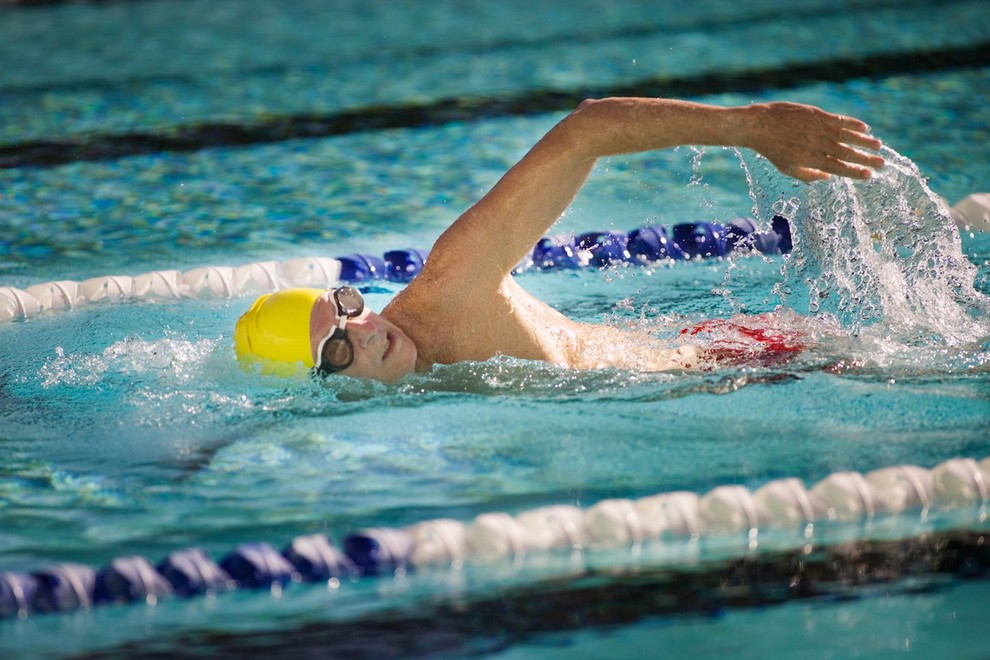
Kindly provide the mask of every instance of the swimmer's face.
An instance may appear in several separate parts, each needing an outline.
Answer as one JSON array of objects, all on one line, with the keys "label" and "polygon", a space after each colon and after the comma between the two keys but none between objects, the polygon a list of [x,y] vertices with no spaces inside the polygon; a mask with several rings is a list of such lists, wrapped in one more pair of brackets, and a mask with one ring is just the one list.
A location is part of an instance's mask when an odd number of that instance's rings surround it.
[{"label": "swimmer's face", "polygon": [[[417,353],[414,343],[404,332],[388,320],[366,308],[357,316],[346,320],[346,335],[354,351],[353,362],[339,373],[354,377],[375,379],[387,383],[394,383],[403,376],[414,371]],[[338,309],[331,290],[319,297],[314,304],[310,318],[311,349],[315,363],[319,361],[317,351],[321,341],[339,324]]]}]

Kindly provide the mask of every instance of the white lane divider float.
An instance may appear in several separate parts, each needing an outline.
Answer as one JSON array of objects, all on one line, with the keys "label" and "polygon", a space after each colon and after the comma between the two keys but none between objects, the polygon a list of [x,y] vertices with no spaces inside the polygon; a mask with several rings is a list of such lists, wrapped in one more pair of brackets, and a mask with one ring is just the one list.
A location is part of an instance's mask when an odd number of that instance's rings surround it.
[{"label": "white lane divider float", "polygon": [[574,548],[602,548],[630,546],[652,541],[684,540],[745,534],[754,537],[761,531],[794,529],[801,530],[817,523],[868,521],[887,515],[901,515],[916,511],[923,518],[931,511],[942,511],[977,505],[981,522],[985,522],[990,500],[990,456],[979,462],[966,458],[951,459],[930,470],[912,464],[880,468],[866,474],[848,471],[835,472],[808,488],[797,477],[774,480],[753,491],[741,485],[719,486],[702,495],[685,491],[670,492],[637,499],[605,499],[585,510],[569,505],[554,505],[511,515],[499,512],[481,514],[468,524],[449,519],[428,520],[401,530],[409,537],[409,556],[403,562],[415,567],[441,562],[459,565],[468,560],[489,560],[522,556],[530,552]]},{"label": "white lane divider float", "polygon": [[38,284],[23,290],[12,287],[0,287],[0,321],[25,319],[45,312],[72,309],[91,303],[130,300],[172,300],[186,298],[212,299],[256,295],[296,286],[332,287],[340,283],[341,262],[337,259],[318,257],[306,257],[283,262],[267,261],[252,263],[236,268],[224,266],[209,266],[194,269],[184,273],[174,270],[155,271],[136,276],[114,275],[96,277],[81,282],[67,281],[55,281]]}]

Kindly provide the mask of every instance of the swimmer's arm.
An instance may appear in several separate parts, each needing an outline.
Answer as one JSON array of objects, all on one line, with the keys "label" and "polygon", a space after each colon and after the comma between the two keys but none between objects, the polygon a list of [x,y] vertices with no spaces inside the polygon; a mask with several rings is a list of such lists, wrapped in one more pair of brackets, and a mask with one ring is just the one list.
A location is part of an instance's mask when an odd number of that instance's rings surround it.
[{"label": "swimmer's arm", "polygon": [[612,98],[585,102],[548,132],[483,198],[461,216],[439,239],[432,253],[434,281],[473,281],[472,285],[498,285],[565,211],[585,182],[599,157],[669,148],[686,144],[748,147],[764,154],[781,172],[808,182],[836,175],[864,179],[884,163],[880,157],[861,150],[880,148],[880,142],[867,134],[868,126],[856,119],[834,115],[814,107],[789,103],[773,103],[727,108],[667,99]]}]

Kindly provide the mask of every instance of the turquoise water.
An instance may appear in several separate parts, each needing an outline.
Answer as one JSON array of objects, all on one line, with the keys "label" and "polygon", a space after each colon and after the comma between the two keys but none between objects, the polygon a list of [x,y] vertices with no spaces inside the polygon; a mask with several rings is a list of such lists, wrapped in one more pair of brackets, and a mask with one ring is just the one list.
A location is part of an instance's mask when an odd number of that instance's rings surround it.
[{"label": "turquoise water", "polygon": [[[352,530],[561,504],[591,505],[603,499],[740,484],[755,488],[777,477],[798,476],[810,484],[833,472],[990,455],[990,351],[978,296],[949,295],[946,309],[974,320],[976,329],[937,327],[917,308],[815,326],[823,341],[794,361],[690,375],[578,372],[507,359],[444,367],[391,387],[339,379],[331,384],[258,378],[238,369],[230,347],[231,328],[248,299],[96,304],[0,325],[0,570],[30,571],[60,560],[103,566],[113,557],[141,553],[156,562],[172,550],[197,545],[218,558],[241,542],[261,540],[280,547],[297,534],[320,532],[339,538]],[[491,4],[296,3],[282,11],[267,3],[134,2],[0,11],[0,128],[3,153],[26,154],[29,141],[54,140],[65,150],[141,131],[163,136],[214,121],[256,126],[267,118],[480,96],[492,100],[536,90],[611,89],[648,79],[780,70],[797,65],[981,45],[990,37],[985,3],[848,3],[704,3],[657,12],[655,1],[606,10],[597,3]],[[293,584],[279,597],[256,592],[0,622],[0,647],[19,655],[128,654],[336,646],[313,631],[335,631],[354,655],[473,652],[511,657],[637,655],[661,645],[674,657],[731,650],[751,658],[790,648],[810,657],[919,653],[976,658],[989,641],[980,606],[990,594],[985,581],[929,575],[844,591],[842,596],[671,616],[647,603],[610,601],[628,567],[689,566],[741,550],[703,546],[691,560],[637,559],[621,552],[586,559],[600,568],[597,610],[632,611],[629,619],[604,624],[565,596],[585,584],[560,578],[575,569],[565,559],[432,571],[324,588]],[[538,108],[528,112],[249,144],[0,169],[0,285],[24,287],[45,281],[364,251],[426,246],[562,115]],[[952,202],[987,187],[988,68],[986,63],[826,81],[799,79],[748,92],[725,90],[698,98],[718,104],[786,97],[861,116],[892,149],[916,162],[933,192]],[[706,318],[790,308],[808,316],[814,302],[804,281],[836,267],[818,250],[816,260],[743,258],[642,268],[523,274],[523,286],[580,320],[643,323],[661,335]],[[695,219],[727,220],[780,197],[799,196],[806,210],[846,201],[842,188],[795,188],[758,174],[752,190],[734,152],[684,149],[604,161],[558,228],[573,231]],[[562,593],[589,624],[551,624],[553,605],[535,615],[545,626],[510,614],[530,588],[536,602]],[[990,238],[984,233],[959,237],[976,292],[990,291]],[[987,530],[975,511],[933,518],[926,530]],[[856,290],[868,298],[888,283],[854,268]],[[366,293],[379,310],[400,285],[380,282]],[[455,615],[473,603],[505,627]],[[844,316],[834,289],[821,311]],[[447,618],[451,628],[418,620],[420,611]],[[868,198],[903,220],[883,192]],[[966,272],[947,262],[931,280]],[[812,221],[797,230],[813,253]],[[925,214],[924,232],[945,231],[935,217]],[[869,539],[870,527],[838,532]],[[884,191],[909,187],[893,175]]]}]

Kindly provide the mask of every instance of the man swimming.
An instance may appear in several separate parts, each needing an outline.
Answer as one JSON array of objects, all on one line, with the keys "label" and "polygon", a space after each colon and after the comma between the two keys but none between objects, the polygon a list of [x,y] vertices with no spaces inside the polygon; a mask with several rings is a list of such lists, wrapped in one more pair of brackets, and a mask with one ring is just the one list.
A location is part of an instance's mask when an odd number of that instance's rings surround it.
[{"label": "man swimming", "polygon": [[611,98],[586,101],[549,131],[483,198],[461,215],[436,241],[422,270],[378,315],[365,308],[358,292],[348,286],[332,290],[292,289],[260,297],[236,324],[235,345],[239,360],[262,362],[262,369],[294,366],[391,383],[414,371],[428,371],[436,364],[486,360],[498,354],[585,369],[611,367],[657,371],[696,368],[707,361],[703,352],[692,344],[676,348],[609,326],[575,322],[523,290],[510,274],[572,202],[600,157],[690,145],[736,146],[757,150],[784,174],[808,183],[835,175],[865,180],[884,163],[881,156],[865,152],[882,146],[863,122],[797,103],[770,103],[726,108],[669,99]]}]

